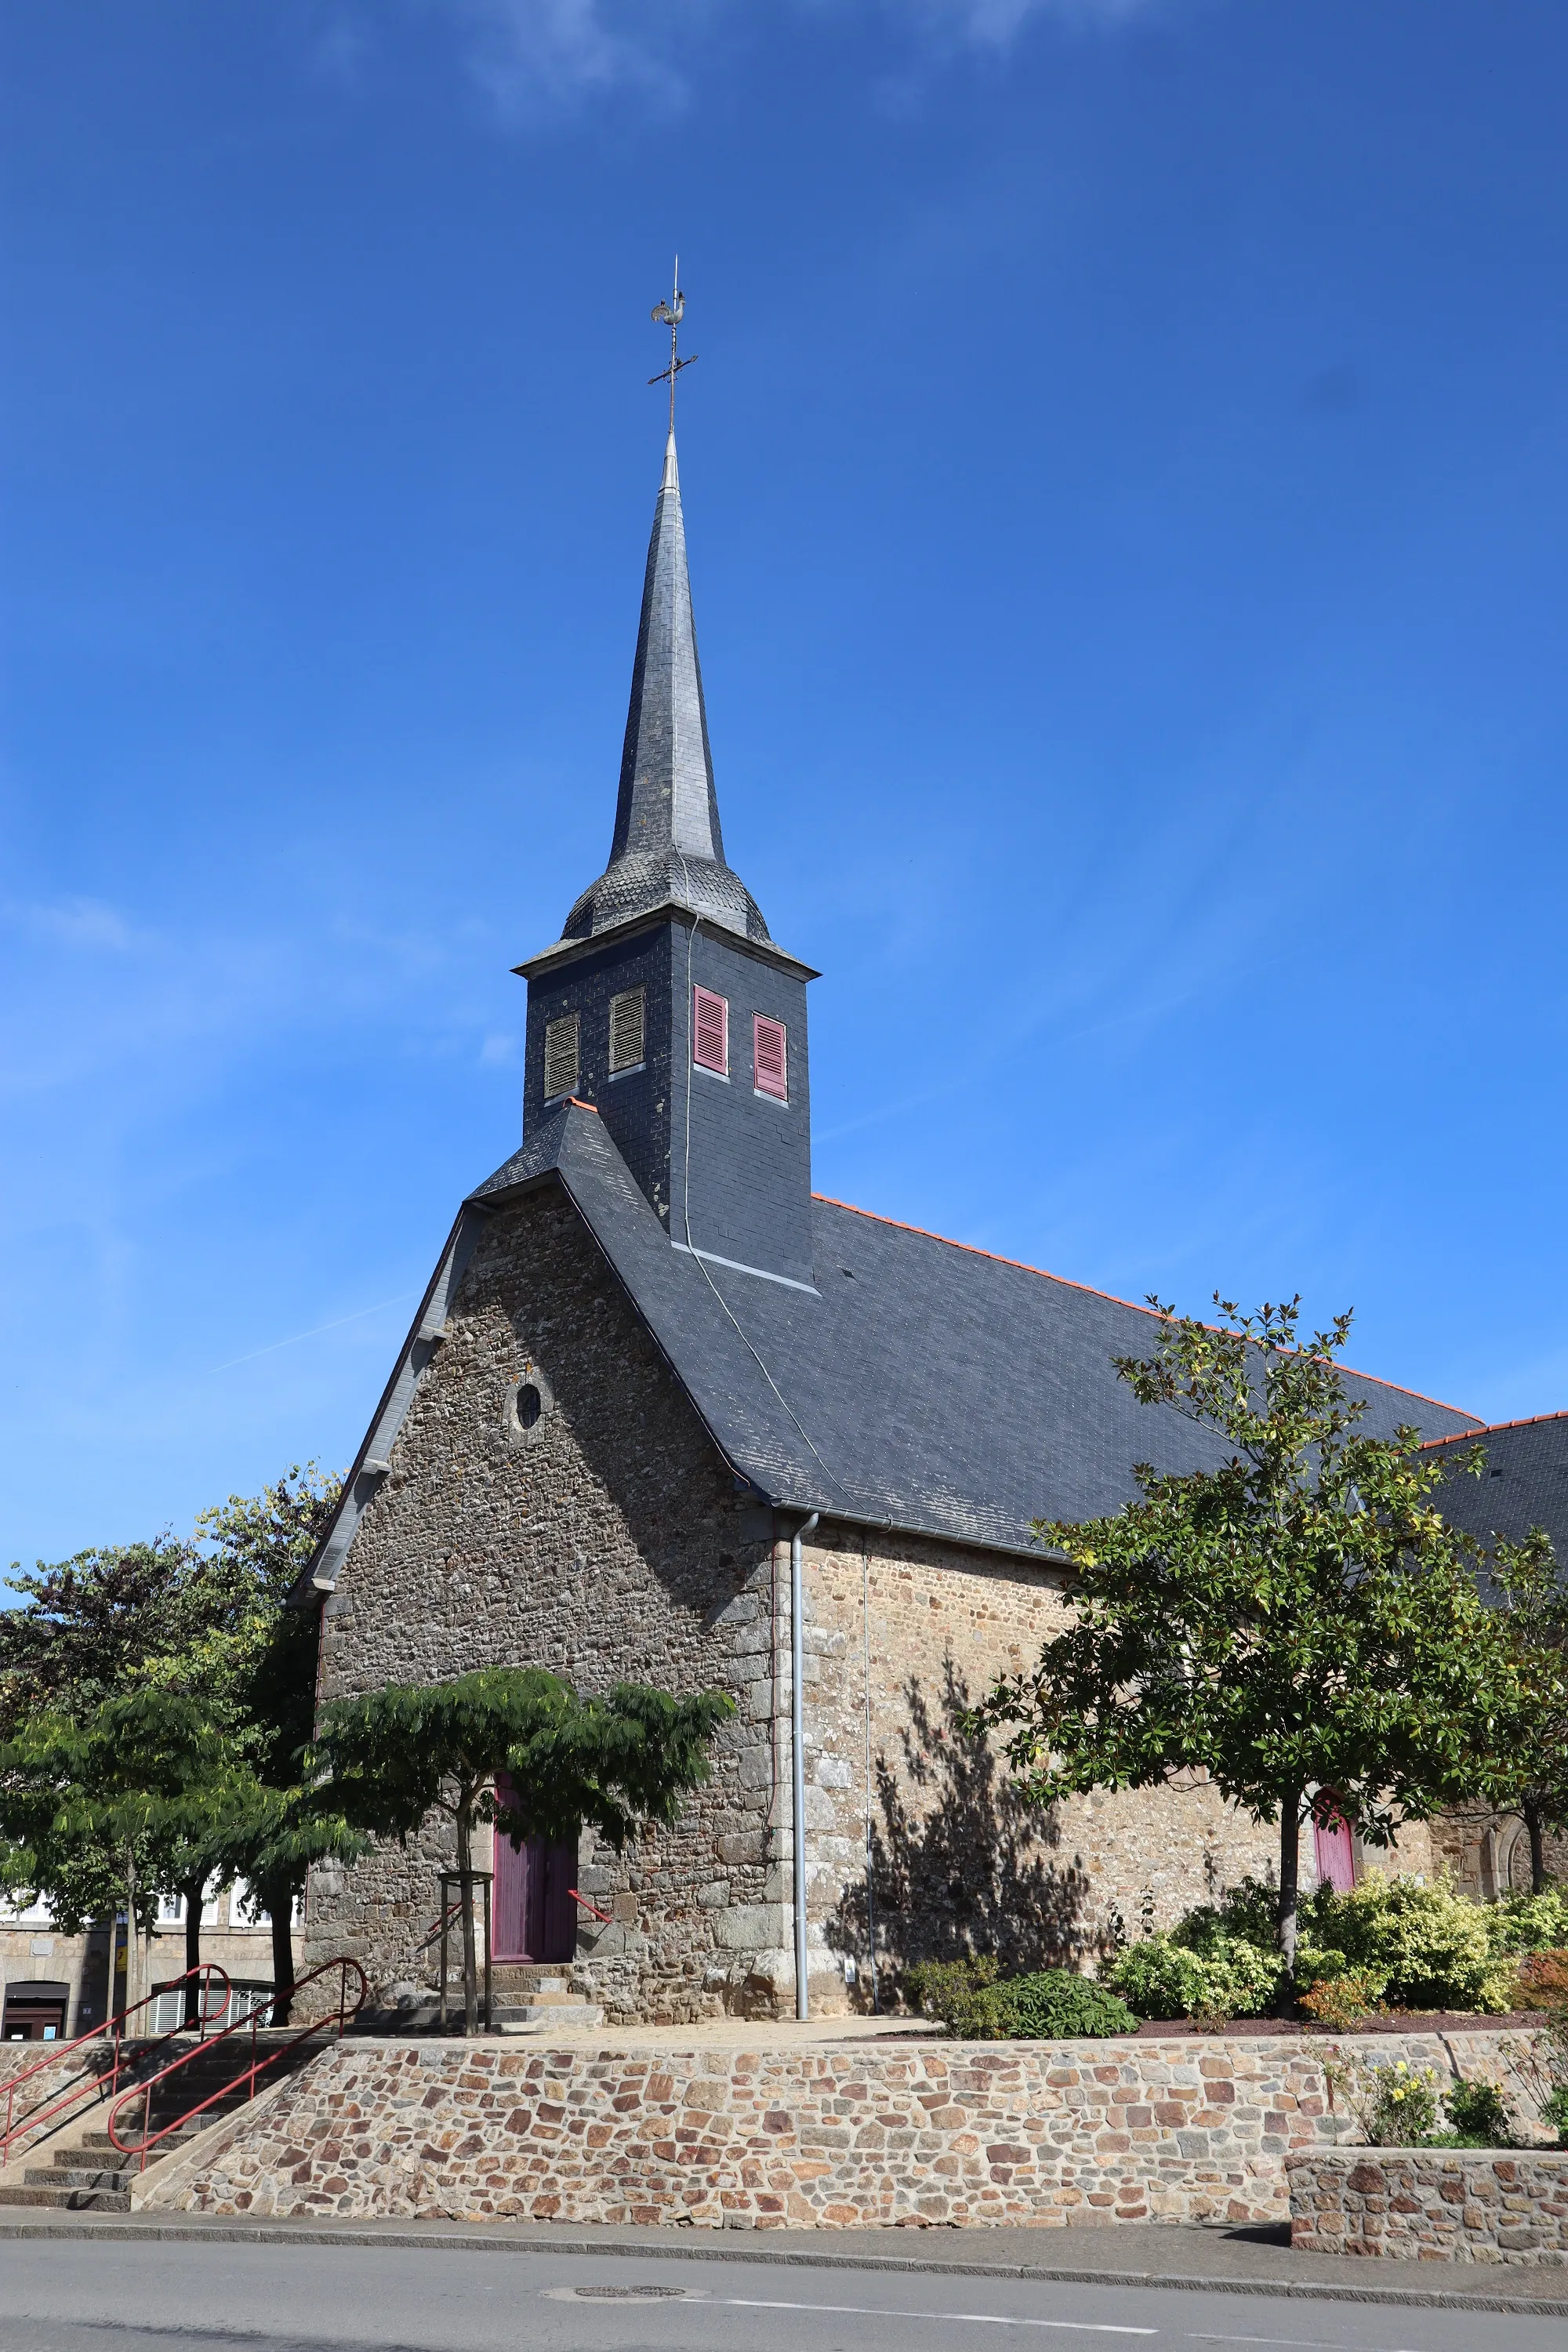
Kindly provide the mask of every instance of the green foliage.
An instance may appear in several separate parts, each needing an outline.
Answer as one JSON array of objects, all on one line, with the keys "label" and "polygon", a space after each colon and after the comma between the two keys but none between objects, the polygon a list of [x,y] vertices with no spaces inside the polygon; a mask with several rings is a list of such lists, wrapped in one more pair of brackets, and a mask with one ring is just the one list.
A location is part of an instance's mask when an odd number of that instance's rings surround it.
[{"label": "green foliage", "polygon": [[1568,1584],[1544,1531],[1537,1528],[1521,1543],[1498,1538],[1488,1565],[1497,1604],[1492,1612],[1499,1638],[1489,1649],[1487,1699],[1476,1748],[1471,1790],[1502,1811],[1521,1815],[1530,1839],[1533,1892],[1539,1896],[1545,1890],[1544,1831],[1549,1824],[1568,1822]]},{"label": "green foliage", "polygon": [[1364,1842],[1388,1843],[1400,1818],[1426,1816],[1465,1789],[1495,1634],[1478,1587],[1468,1538],[1446,1527],[1432,1499],[1446,1466],[1422,1455],[1414,1428],[1383,1440],[1363,1432],[1364,1402],[1348,1392],[1336,1363],[1352,1319],[1303,1338],[1296,1301],[1247,1316],[1220,1300],[1218,1328],[1153,1304],[1163,1326],[1153,1356],[1116,1361],[1139,1401],[1177,1409],[1215,1439],[1210,1466],[1176,1475],[1139,1467],[1139,1497],[1114,1517],[1081,1525],[1039,1525],[1036,1534],[1068,1557],[1077,1571],[1077,1621],[1045,1646],[1034,1669],[998,1682],[976,1720],[1007,1731],[1009,1759],[1041,1804],[1090,1790],[1155,1785],[1178,1768],[1199,1769],[1257,1821],[1281,1824],[1281,1868],[1276,1914],[1288,1980],[1293,1958],[1298,1827],[1310,1817],[1312,1790],[1329,1787]]},{"label": "green foliage", "polygon": [[1236,2016],[1264,2014],[1275,1997],[1279,1977],[1279,1956],[1218,1927],[1205,1930],[1198,1947],[1184,1939],[1184,1922],[1173,1933],[1155,1935],[1123,1948],[1104,1973],[1104,1981],[1142,2016],[1160,2019],[1191,2018],[1215,2026]]},{"label": "green foliage", "polygon": [[1502,2088],[1495,2083],[1483,2080],[1460,2081],[1454,2084],[1444,2095],[1443,2102],[1452,2130],[1452,2145],[1501,2149],[1518,2145]]},{"label": "green foliage", "polygon": [[1559,2146],[1568,2147],[1568,2083],[1560,2083],[1553,2087],[1542,2103],[1541,2111],[1543,2120],[1557,2131]]},{"label": "green foliage", "polygon": [[1437,2122],[1437,2078],[1432,2068],[1412,2067],[1403,2058],[1390,2064],[1373,2065],[1365,2070],[1369,2089],[1362,2109],[1369,2144],[1382,2147],[1421,2147],[1430,2145]]},{"label": "green foliage", "polygon": [[1047,1969],[998,1982],[995,1960],[980,1958],[956,1962],[919,1963],[905,1973],[906,1989],[927,2014],[941,2018],[956,2036],[974,2040],[1100,2038],[1135,2031],[1138,2020],[1123,2002],[1104,1986],[1064,1969]]},{"label": "green foliage", "polygon": [[1568,1886],[1550,1885],[1540,1894],[1512,1894],[1485,1909],[1490,1949],[1497,1956],[1531,1954],[1568,1948]]},{"label": "green foliage", "polygon": [[1393,2007],[1413,2010],[1509,2011],[1513,2005],[1515,1968],[1494,1952],[1490,1933],[1491,1909],[1459,1895],[1445,1878],[1427,1883],[1370,1873],[1346,1895],[1321,1888],[1307,1906],[1300,1968],[1327,1978],[1352,1970],[1370,1970],[1384,1976],[1384,1996]]}]

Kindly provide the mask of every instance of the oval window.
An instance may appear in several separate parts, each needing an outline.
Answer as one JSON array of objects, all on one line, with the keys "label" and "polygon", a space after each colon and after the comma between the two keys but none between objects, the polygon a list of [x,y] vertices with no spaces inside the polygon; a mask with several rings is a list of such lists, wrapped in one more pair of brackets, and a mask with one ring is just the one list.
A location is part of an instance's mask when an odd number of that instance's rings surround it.
[{"label": "oval window", "polygon": [[540,1419],[542,1404],[540,1390],[531,1382],[525,1382],[517,1390],[516,1411],[520,1424],[525,1429],[532,1429]]}]

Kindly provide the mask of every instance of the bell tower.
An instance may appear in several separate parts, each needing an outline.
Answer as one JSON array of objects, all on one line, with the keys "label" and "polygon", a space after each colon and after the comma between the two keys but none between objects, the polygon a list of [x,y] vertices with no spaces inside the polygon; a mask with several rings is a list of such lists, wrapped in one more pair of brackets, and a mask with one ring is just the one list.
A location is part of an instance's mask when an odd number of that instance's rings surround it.
[{"label": "bell tower", "polygon": [[595,1108],[677,1248],[766,1279],[813,1286],[806,984],[816,973],[773,942],[758,905],[725,859],[694,627],[673,419],[649,544],[611,850],[605,869],[569,910],[560,940],[516,968],[529,986],[523,1132],[531,1135],[556,1103],[573,1097]]}]

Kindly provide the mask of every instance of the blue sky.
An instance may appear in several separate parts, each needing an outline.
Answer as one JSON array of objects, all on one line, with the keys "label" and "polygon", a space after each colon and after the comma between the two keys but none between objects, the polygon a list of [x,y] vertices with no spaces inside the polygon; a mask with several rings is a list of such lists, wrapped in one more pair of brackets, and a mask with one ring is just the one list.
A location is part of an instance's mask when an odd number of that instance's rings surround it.
[{"label": "blue sky", "polygon": [[460,1195],[518,1140],[523,990],[508,967],[548,940],[607,851],[640,576],[662,442],[651,306],[679,244],[690,309],[681,467],[726,845],[782,942],[811,961],[817,1189],[1131,1297],[1279,1296],[1358,1310],[1353,1361],[1499,1419],[1565,1405],[1563,805],[1568,16],[1557,0],[2,0],[5,690],[0,729],[1,1181],[7,1323],[0,1562],[174,1526],[303,1455],[348,1459]]}]

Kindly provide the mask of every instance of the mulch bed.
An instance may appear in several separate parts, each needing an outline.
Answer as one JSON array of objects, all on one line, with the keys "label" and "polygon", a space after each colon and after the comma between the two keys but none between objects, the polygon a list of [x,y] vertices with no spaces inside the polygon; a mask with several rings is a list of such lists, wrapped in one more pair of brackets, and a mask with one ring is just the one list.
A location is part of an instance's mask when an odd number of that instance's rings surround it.
[{"label": "mulch bed", "polygon": [[[1491,2014],[1441,2011],[1367,2016],[1349,2031],[1356,2035],[1515,2030],[1540,2026],[1544,2021],[1540,2011]],[[1348,2039],[1350,2034],[1309,2019],[1291,2021],[1262,2018],[1235,2019],[1217,2031],[1221,2038],[1296,2035],[1320,2035],[1337,2040]],[[1133,2038],[1213,2037],[1208,2030],[1188,2020],[1142,2021]]]}]

